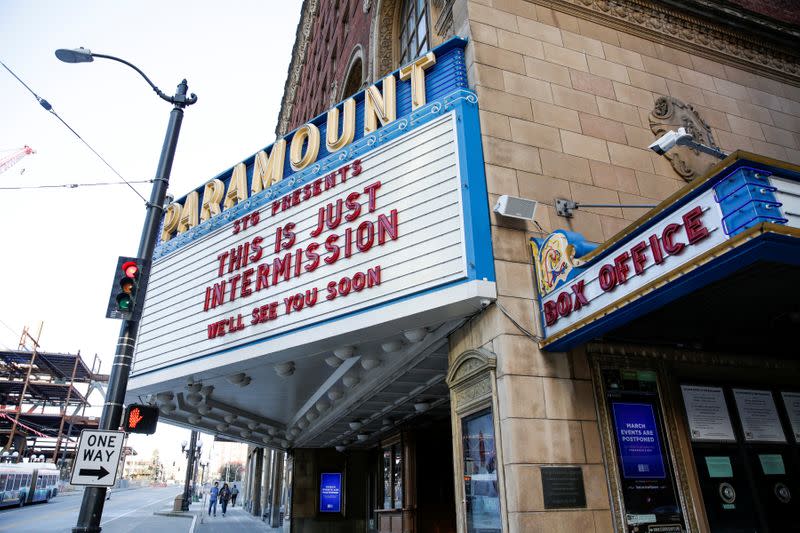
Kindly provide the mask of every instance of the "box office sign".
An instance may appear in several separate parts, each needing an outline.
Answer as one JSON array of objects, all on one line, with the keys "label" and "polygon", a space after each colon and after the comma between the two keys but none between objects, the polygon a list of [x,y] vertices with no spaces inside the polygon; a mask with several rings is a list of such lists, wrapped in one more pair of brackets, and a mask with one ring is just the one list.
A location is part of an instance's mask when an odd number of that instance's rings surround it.
[{"label": "box office sign", "polygon": [[[350,99],[225,173],[225,182],[217,178],[180,200],[165,214],[161,244],[156,252],[137,349],[135,372],[143,372],[330,321],[460,281],[494,279],[488,232],[487,204],[475,95],[466,89],[463,61],[463,40],[455,39]],[[419,312],[412,303],[407,304],[408,314]]]},{"label": "box office sign", "polygon": [[800,222],[797,197],[799,174],[784,163],[737,151],[709,174],[692,182],[608,241],[599,247],[573,232],[558,230],[545,237],[530,240],[540,299],[540,314],[545,338],[541,345],[549,350],[563,351],[623,324],[711,282],[732,270],[731,265],[742,267],[760,260],[785,261],[779,247],[758,246],[763,242],[774,243],[796,238]]}]

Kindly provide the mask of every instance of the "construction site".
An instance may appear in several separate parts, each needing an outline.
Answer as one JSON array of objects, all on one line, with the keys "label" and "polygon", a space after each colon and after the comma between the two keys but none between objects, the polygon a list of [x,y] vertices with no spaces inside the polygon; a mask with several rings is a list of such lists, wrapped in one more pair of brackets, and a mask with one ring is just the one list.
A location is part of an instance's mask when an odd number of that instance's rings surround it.
[{"label": "construction site", "polygon": [[26,326],[22,332],[17,349],[0,348],[0,442],[2,461],[17,462],[28,460],[50,461],[61,468],[62,477],[69,473],[80,433],[84,429],[97,429],[100,417],[86,415],[87,408],[91,406],[90,397],[97,392],[96,398],[103,398],[109,376],[101,372],[101,359],[95,354],[90,361],[79,354],[46,352],[39,349],[40,327],[33,335]]}]

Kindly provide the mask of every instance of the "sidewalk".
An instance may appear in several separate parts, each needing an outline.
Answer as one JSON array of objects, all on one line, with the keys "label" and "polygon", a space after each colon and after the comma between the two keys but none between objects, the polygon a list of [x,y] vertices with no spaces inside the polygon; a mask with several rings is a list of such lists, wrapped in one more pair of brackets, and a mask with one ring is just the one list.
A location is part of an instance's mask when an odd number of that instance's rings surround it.
[{"label": "sidewalk", "polygon": [[282,533],[283,528],[274,528],[268,527],[266,523],[246,512],[239,506],[233,508],[229,506],[225,517],[222,517],[221,511],[221,507],[217,507],[217,516],[208,516],[207,511],[200,514],[201,509],[198,504],[192,504],[192,512],[200,513],[195,523],[194,533],[228,533],[232,530],[238,533]]}]

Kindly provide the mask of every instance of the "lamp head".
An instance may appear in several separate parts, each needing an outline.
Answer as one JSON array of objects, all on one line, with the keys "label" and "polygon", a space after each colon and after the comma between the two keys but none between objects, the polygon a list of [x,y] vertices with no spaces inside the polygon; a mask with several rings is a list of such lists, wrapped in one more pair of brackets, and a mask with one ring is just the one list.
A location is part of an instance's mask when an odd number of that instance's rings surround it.
[{"label": "lamp head", "polygon": [[55,51],[56,57],[63,62],[70,63],[74,63],[93,62],[93,57],[91,51],[82,47],[75,49],[59,49]]}]

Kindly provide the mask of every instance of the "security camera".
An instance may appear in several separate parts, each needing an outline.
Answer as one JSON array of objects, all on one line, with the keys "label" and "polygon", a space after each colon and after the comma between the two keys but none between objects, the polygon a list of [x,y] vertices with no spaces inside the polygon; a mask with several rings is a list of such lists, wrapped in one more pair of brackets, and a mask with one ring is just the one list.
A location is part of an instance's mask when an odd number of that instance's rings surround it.
[{"label": "security camera", "polygon": [[685,128],[681,127],[676,131],[672,130],[664,134],[649,145],[649,148],[658,154],[663,155],[677,145],[687,144],[687,142],[692,140],[692,135],[686,132]]},{"label": "security camera", "polygon": [[481,299],[479,303],[480,303],[481,309],[484,309],[488,307],[491,303],[491,302],[489,299],[485,298],[482,299]]}]

